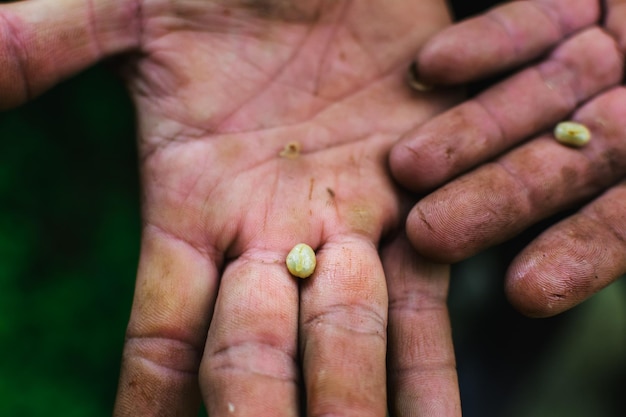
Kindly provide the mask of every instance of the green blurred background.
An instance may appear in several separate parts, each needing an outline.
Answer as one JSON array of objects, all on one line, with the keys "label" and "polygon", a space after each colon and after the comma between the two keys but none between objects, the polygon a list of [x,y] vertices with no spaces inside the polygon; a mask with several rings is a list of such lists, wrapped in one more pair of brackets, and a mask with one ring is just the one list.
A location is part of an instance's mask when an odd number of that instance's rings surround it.
[{"label": "green blurred background", "polygon": [[[0,417],[110,416],[114,399],[126,322],[130,309],[139,245],[140,222],[133,108],[119,80],[101,64],[72,79],[25,106],[0,115]],[[502,278],[506,265],[522,244],[536,234],[540,227],[530,231],[516,242],[498,247],[454,267],[450,302],[465,417],[543,417],[626,416],[626,283],[623,279],[574,310],[555,318],[542,320],[525,319],[509,307],[502,292]],[[491,2],[478,2],[468,7],[459,2],[458,15],[471,14]]]},{"label": "green blurred background", "polygon": [[140,225],[133,108],[120,82],[106,68],[98,67],[84,73],[19,109],[0,114],[0,416],[109,416],[114,397],[120,357],[131,300],[138,254]]}]

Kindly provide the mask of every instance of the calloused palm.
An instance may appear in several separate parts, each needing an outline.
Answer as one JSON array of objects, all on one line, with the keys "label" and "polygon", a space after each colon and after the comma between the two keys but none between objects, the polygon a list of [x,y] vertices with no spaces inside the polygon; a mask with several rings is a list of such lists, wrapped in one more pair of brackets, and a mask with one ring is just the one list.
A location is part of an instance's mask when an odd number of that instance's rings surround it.
[{"label": "calloused palm", "polygon": [[[401,237],[385,250],[385,268],[379,256],[380,240],[402,224],[406,203],[388,176],[386,157],[397,136],[450,104],[450,95],[419,95],[407,89],[403,76],[413,54],[429,35],[449,22],[446,5],[438,0],[421,1],[103,0],[25,1],[0,8],[7,35],[3,45],[19,59],[1,82],[14,89],[6,105],[15,104],[98,59],[125,51],[122,70],[137,106],[144,223],[140,263],[115,412],[117,416],[195,415],[200,399],[204,400],[210,415],[290,416],[305,408],[310,415],[385,415],[386,406],[386,354],[388,307],[393,321],[389,359],[392,410],[400,414],[426,410],[437,415],[458,415],[458,397],[445,303],[448,268],[412,260]],[[290,248],[303,241],[317,250],[318,266],[314,276],[302,282],[290,276],[283,262]],[[386,277],[393,289],[388,300]]]}]

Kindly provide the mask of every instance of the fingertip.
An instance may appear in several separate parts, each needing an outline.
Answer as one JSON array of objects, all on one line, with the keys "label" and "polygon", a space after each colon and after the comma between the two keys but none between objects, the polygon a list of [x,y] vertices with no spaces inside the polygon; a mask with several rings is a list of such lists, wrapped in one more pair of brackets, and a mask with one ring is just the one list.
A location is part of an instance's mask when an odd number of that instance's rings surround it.
[{"label": "fingertip", "polygon": [[[451,27],[444,30],[429,40],[422,48],[417,56],[414,64],[415,72],[415,78],[426,84],[437,85],[443,85],[456,84],[467,81],[465,59],[468,56],[463,52],[463,48],[459,41],[458,33],[457,27]],[[463,71],[458,70],[463,67]]]},{"label": "fingertip", "polygon": [[430,260],[440,263],[453,263],[463,259],[465,254],[450,246],[445,234],[441,234],[440,217],[432,207],[423,207],[418,203],[411,211],[407,217],[406,224],[406,230],[407,236],[413,247],[422,255]]},{"label": "fingertip", "polygon": [[[429,252],[429,248],[432,248],[428,244],[424,244],[425,242],[430,240],[430,237],[433,231],[431,226],[418,204],[413,207],[406,220],[406,234],[412,246],[421,254],[432,259]],[[433,259],[437,262],[441,260],[438,259]]]},{"label": "fingertip", "polygon": [[445,29],[429,40],[419,52],[416,61],[416,67],[421,81],[437,85],[455,85],[484,78],[495,73],[504,67],[510,65],[497,58],[511,55],[511,47],[507,42],[506,38],[494,36],[499,28],[494,27],[494,22],[479,16],[461,22]]},{"label": "fingertip", "polygon": [[[448,136],[446,132],[436,118],[432,121],[406,133],[392,148],[389,157],[389,163],[392,176],[403,186],[414,192],[425,192],[431,190],[442,183],[453,174],[450,155],[455,151],[444,141],[440,140],[440,136]],[[443,118],[444,122],[449,119]]]},{"label": "fingertip", "polygon": [[542,318],[554,316],[574,307],[596,291],[593,287],[593,281],[596,276],[592,265],[574,251],[562,251],[557,248],[558,242],[547,237],[540,245],[532,245],[513,261],[508,271],[505,286],[505,293],[511,305],[524,315],[535,318]]},{"label": "fingertip", "polygon": [[509,269],[505,283],[505,294],[510,304],[518,311],[528,317],[535,318],[543,318],[551,316],[558,313],[560,311],[551,311],[553,306],[547,295],[547,288],[541,284],[532,265],[534,261],[526,256],[520,259],[516,259]]},{"label": "fingertip", "polygon": [[421,200],[408,215],[406,224],[407,234],[413,245],[421,254],[437,262],[454,263],[470,257],[487,248],[500,243],[513,236],[528,224],[527,220],[529,209],[527,202],[519,184],[497,164],[488,164],[475,171],[460,177],[438,189]]},{"label": "fingertip", "polygon": [[389,157],[389,164],[392,176],[403,186],[412,191],[419,191],[424,189],[423,179],[428,177],[423,171],[425,153],[418,152],[414,146],[414,141],[410,135],[406,136],[392,148]]}]

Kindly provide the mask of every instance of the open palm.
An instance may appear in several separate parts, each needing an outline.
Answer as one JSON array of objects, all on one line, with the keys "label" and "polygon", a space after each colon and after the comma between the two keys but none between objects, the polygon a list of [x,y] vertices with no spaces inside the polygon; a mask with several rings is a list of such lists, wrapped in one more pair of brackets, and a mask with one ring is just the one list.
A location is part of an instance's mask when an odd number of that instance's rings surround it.
[{"label": "open palm", "polygon": [[[429,35],[449,22],[445,3],[436,0],[416,2],[287,1],[109,0],[94,2],[67,0],[60,2],[25,2],[6,5],[0,10],[12,32],[8,48],[27,44],[13,72],[2,80],[11,91],[5,105],[12,106],[98,59],[125,51],[122,70],[138,110],[144,229],[136,290],[125,350],[115,415],[194,415],[202,398],[210,415],[293,415],[303,408],[311,415],[385,415],[386,405],[387,308],[400,324],[390,327],[390,383],[397,395],[391,400],[399,414],[422,398],[423,407],[447,416],[459,413],[445,304],[448,268],[412,260],[401,237],[389,238],[380,260],[381,239],[396,232],[408,205],[387,175],[386,154],[399,135],[445,107],[453,98],[443,95],[420,96],[407,88],[402,77],[412,56]],[[317,249],[318,265],[315,275],[303,283],[290,276],[283,262],[288,250],[301,241]],[[415,384],[421,374],[434,381],[428,389]],[[450,399],[444,404],[435,400],[433,386]],[[24,84],[8,83],[20,74]]]}]

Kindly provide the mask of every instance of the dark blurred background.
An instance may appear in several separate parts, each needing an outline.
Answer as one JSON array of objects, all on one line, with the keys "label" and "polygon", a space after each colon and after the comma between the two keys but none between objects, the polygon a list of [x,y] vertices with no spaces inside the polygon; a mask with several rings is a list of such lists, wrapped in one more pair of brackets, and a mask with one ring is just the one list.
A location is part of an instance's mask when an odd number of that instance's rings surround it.
[{"label": "dark blurred background", "polygon": [[[133,108],[121,83],[103,64],[79,75],[19,109],[0,114],[0,417],[110,416],[114,398],[125,329],[131,302],[138,254],[140,225]],[[516,243],[498,247],[454,267],[450,303],[465,417],[626,416],[626,402],[622,398],[626,385],[626,287],[624,279],[577,308],[553,319],[529,320],[510,309],[502,293],[502,276],[509,260],[522,243],[537,233],[538,228],[528,232]],[[460,2],[452,2],[460,18],[485,9],[492,1]]]},{"label": "dark blurred background", "polygon": [[96,67],[61,85],[32,102],[16,110],[0,114],[0,416],[109,416],[115,392],[120,357],[132,294],[138,254],[140,226],[133,109],[122,86],[114,76],[103,67]]}]

